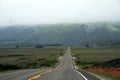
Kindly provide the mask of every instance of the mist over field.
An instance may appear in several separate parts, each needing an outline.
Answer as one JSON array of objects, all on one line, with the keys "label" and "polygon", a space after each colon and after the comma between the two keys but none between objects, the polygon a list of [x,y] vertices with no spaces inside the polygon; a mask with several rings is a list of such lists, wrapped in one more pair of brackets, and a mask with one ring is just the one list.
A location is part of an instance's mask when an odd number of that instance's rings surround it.
[{"label": "mist over field", "polygon": [[120,43],[120,36],[119,38],[120,30],[120,2],[119,0],[67,0],[39,0],[1,0],[0,3],[0,45],[7,45],[28,44],[38,44],[45,45],[50,44],[71,45],[78,45],[82,46],[88,44],[92,46],[118,46]]},{"label": "mist over field", "polygon": [[[0,80],[57,80],[120,80],[120,0],[0,0]],[[91,73],[95,73],[92,76]]]}]

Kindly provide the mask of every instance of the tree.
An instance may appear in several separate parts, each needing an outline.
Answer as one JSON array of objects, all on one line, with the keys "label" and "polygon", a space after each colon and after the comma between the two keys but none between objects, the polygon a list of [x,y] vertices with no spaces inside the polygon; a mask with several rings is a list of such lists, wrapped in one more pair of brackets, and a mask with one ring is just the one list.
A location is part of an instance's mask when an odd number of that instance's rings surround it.
[{"label": "tree", "polygon": [[43,45],[36,45],[35,48],[43,48]]},{"label": "tree", "polygon": [[19,45],[16,45],[16,49],[19,49]]},{"label": "tree", "polygon": [[87,43],[85,46],[85,47],[89,48],[90,47]]}]

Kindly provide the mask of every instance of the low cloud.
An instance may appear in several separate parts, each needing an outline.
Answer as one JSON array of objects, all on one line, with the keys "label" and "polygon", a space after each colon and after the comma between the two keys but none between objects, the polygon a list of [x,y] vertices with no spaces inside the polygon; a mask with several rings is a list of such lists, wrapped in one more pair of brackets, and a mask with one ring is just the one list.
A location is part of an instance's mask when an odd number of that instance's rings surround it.
[{"label": "low cloud", "polygon": [[[120,1],[118,0],[1,0],[0,3],[0,25],[6,25],[23,24],[35,24],[52,23],[74,23],[91,22],[119,22],[120,20]],[[11,21],[12,19],[12,23]]]}]

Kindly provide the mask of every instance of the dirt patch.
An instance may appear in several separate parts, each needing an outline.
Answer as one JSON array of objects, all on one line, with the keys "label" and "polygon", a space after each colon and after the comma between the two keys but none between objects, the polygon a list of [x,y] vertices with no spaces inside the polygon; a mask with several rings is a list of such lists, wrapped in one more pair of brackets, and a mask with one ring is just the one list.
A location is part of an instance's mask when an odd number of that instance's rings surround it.
[{"label": "dirt patch", "polygon": [[92,66],[87,68],[87,70],[91,72],[100,73],[113,76],[116,77],[120,77],[120,59],[113,59],[115,60],[106,61],[108,62],[103,62],[92,65]]},{"label": "dirt patch", "polygon": [[91,68],[86,69],[91,72],[98,73],[100,73],[113,76],[116,77],[120,77],[120,68],[104,68],[98,67],[100,68],[93,67]]}]

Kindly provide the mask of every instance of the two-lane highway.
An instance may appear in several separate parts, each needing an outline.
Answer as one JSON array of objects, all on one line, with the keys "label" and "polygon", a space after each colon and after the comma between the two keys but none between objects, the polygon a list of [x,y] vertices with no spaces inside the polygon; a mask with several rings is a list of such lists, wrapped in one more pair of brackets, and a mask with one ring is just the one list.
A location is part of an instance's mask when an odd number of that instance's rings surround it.
[{"label": "two-lane highway", "polygon": [[37,69],[38,70],[25,70],[12,73],[1,75],[0,76],[0,80],[100,80],[95,77],[87,73],[82,71],[78,71],[74,69],[72,55],[70,47],[68,47],[65,54],[59,64],[55,69],[50,69],[44,70],[46,69],[41,70]]},{"label": "two-lane highway", "polygon": [[[41,74],[40,74],[33,76],[33,78],[28,79],[31,80],[35,80],[33,79],[40,80],[100,80],[91,75],[90,74],[90,79],[88,79],[89,77],[85,77],[83,74],[78,71],[74,69],[72,55],[70,47],[68,47],[64,56],[62,60],[58,66],[58,67],[45,73]],[[88,73],[85,73],[85,76],[87,74],[88,76]]]}]

